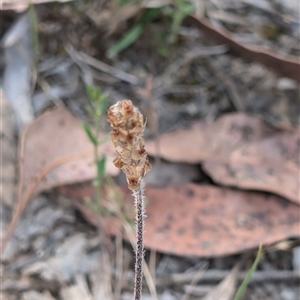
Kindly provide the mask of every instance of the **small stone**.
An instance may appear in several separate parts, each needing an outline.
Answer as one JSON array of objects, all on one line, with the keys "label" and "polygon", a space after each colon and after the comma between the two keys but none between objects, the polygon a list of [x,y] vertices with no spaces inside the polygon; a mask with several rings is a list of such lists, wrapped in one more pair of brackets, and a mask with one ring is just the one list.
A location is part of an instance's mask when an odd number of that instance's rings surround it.
[{"label": "small stone", "polygon": [[284,78],[280,78],[277,83],[277,87],[278,89],[283,91],[286,90],[295,90],[297,87],[297,85],[295,81],[289,78],[282,77]]},{"label": "small stone", "polygon": [[298,246],[293,248],[293,266],[294,270],[300,272],[300,246]]}]

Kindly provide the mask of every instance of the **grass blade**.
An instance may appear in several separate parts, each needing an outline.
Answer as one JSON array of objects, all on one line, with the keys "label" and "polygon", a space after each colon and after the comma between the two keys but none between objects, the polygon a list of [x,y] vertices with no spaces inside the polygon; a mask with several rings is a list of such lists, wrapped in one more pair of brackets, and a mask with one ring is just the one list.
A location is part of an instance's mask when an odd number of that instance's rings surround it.
[{"label": "grass blade", "polygon": [[82,125],[84,130],[86,133],[86,134],[91,142],[92,142],[94,146],[98,146],[98,142],[97,139],[92,132],[90,127],[87,123],[83,123],[83,125]]},{"label": "grass blade", "polygon": [[145,26],[153,19],[158,15],[159,11],[158,9],[147,9],[137,24],[136,24],[125,34],[123,38],[110,48],[107,53],[108,57],[111,58],[119,53],[128,47],[132,44],[139,38],[142,33]]},{"label": "grass blade", "polygon": [[234,299],[235,300],[240,300],[244,293],[247,287],[252,276],[252,275],[256,269],[261,259],[263,254],[263,250],[261,245],[260,244],[256,258],[253,264],[247,274],[238,290]]}]

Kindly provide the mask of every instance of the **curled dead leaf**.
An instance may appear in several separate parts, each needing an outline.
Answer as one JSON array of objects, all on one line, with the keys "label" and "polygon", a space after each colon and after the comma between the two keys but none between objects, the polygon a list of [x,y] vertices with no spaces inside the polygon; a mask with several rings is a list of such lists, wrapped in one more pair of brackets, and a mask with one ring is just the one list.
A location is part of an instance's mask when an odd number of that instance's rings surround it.
[{"label": "curled dead leaf", "polygon": [[236,41],[231,33],[224,28],[216,28],[208,19],[204,18],[198,18],[195,16],[190,16],[189,19],[191,23],[201,30],[208,36],[220,42],[220,43],[224,43],[230,47],[230,51],[239,56],[247,60],[254,61],[258,62],[272,69],[279,74],[283,76],[288,77],[295,80],[295,81],[300,82],[299,70],[300,66],[299,58],[288,55],[279,54],[279,53],[272,52],[261,47],[243,43]]}]

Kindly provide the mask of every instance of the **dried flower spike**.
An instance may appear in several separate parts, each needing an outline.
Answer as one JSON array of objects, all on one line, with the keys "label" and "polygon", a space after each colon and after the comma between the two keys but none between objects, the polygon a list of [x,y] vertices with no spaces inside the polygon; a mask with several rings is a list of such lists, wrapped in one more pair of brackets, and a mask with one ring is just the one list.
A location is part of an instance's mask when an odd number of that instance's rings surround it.
[{"label": "dried flower spike", "polygon": [[107,120],[111,125],[113,129],[110,134],[113,143],[116,149],[117,156],[114,160],[115,166],[123,170],[126,176],[129,189],[136,190],[145,174],[152,168],[148,160],[143,138],[144,124],[142,115],[137,108],[133,106],[131,100],[123,100],[110,107],[107,116]]},{"label": "dried flower spike", "polygon": [[133,106],[131,100],[123,100],[112,106],[108,111],[107,119],[113,128],[111,132],[111,138],[118,154],[114,161],[115,166],[123,170],[126,176],[129,189],[133,190],[133,195],[135,200],[136,214],[136,235],[137,239],[136,244],[135,281],[134,292],[134,300],[141,300],[142,290],[143,266],[144,244],[143,240],[144,230],[144,190],[143,177],[151,168],[145,149],[143,137],[144,126],[143,117],[137,108]]}]

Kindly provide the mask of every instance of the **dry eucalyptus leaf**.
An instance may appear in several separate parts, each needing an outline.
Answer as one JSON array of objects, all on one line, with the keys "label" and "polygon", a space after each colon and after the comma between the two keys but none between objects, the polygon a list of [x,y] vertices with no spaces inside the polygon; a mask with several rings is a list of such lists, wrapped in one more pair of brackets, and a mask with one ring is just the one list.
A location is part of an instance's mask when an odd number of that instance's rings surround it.
[{"label": "dry eucalyptus leaf", "polygon": [[68,2],[73,0],[33,0],[29,1],[23,0],[2,0],[0,10],[14,10],[20,12],[26,10],[30,4],[38,4],[50,2]]},{"label": "dry eucalyptus leaf", "polygon": [[239,56],[247,60],[258,62],[272,69],[283,76],[288,77],[295,80],[295,81],[300,82],[299,71],[300,66],[298,57],[289,55],[285,55],[267,50],[262,47],[254,45],[243,43],[235,39],[234,35],[224,28],[218,27],[213,24],[206,18],[198,18],[195,16],[190,16],[189,19],[194,26],[195,26],[210,38],[214,39],[220,43],[224,43],[230,47],[230,51]]},{"label": "dry eucalyptus leaf", "polygon": [[[300,132],[296,130],[280,130],[269,127],[257,118],[241,113],[234,113],[225,115],[214,122],[201,122],[194,124],[191,128],[164,134],[159,140],[161,157],[167,160],[175,162],[197,163],[203,162],[203,166],[206,172],[217,182],[225,185],[229,185],[247,189],[271,192],[279,195],[299,204],[299,170]],[[150,156],[156,154],[155,142],[150,142],[145,145]]]},{"label": "dry eucalyptus leaf", "polygon": [[[146,190],[147,204],[147,215],[145,227],[145,247],[162,252],[178,255],[197,256],[216,256],[227,255],[244,251],[256,247],[261,244],[267,245],[285,239],[293,237],[299,237],[299,213],[298,206],[277,196],[254,192],[247,192],[203,185],[188,184],[158,189],[147,186]],[[77,207],[81,210],[90,223],[97,225],[97,217],[86,205],[82,200],[86,197],[92,197],[94,192],[92,187],[87,185],[60,188],[60,192],[72,197]],[[120,220],[114,217],[105,217],[105,227],[107,232],[114,235],[118,234],[121,227]],[[126,186],[121,190],[126,211],[133,211],[133,200],[130,192]]]},{"label": "dry eucalyptus leaf", "polygon": [[[23,177],[23,185],[22,187],[23,193],[43,172],[44,176],[37,186],[36,191],[40,191],[52,188],[56,186],[94,179],[96,175],[92,146],[83,129],[81,121],[74,117],[71,113],[64,109],[55,109],[45,113],[31,123],[23,133],[21,139],[21,143],[20,156],[23,157],[22,173]],[[106,170],[108,174],[115,175],[119,173],[118,169],[113,166],[111,158],[115,156],[114,152],[108,143],[99,148],[99,154],[104,153],[108,155]]]},{"label": "dry eucalyptus leaf", "polygon": [[[81,121],[77,119],[65,109],[53,109],[45,113],[36,119],[26,127],[21,136],[19,144],[19,155],[20,159],[19,170],[20,177],[18,191],[18,198],[11,222],[2,241],[1,252],[5,248],[6,244],[14,229],[20,216],[33,194],[61,185],[90,180],[96,178],[96,169],[94,161],[93,148],[82,127]],[[113,165],[112,161],[115,154],[111,144],[106,143],[99,147],[99,154],[105,153],[107,156],[106,173],[112,175],[117,175],[120,171]]]}]

